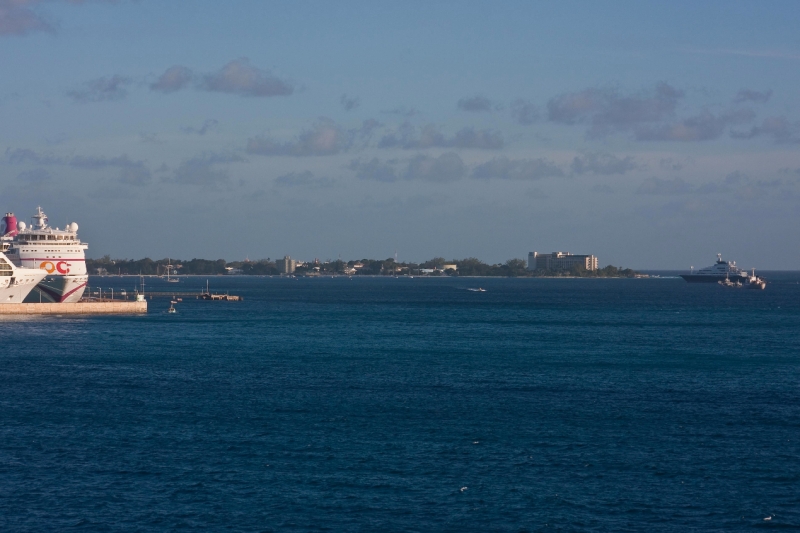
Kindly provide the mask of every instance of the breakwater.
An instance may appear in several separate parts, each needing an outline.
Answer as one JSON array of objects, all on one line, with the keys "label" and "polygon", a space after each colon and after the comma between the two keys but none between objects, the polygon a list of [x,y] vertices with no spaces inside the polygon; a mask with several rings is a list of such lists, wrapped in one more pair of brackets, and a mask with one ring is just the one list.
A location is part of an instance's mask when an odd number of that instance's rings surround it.
[{"label": "breakwater", "polygon": [[75,314],[138,314],[147,312],[147,301],[117,301],[62,303],[17,303],[0,305],[0,315],[52,315]]}]

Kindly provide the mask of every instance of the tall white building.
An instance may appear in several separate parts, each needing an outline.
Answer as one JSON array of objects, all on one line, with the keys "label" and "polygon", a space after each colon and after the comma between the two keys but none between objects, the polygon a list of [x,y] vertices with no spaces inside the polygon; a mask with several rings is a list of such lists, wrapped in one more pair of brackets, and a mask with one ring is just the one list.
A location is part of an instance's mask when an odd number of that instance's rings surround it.
[{"label": "tall white building", "polygon": [[292,259],[288,255],[281,259],[276,261],[276,266],[279,273],[286,274],[291,274],[295,272],[297,261]]},{"label": "tall white building", "polygon": [[548,254],[535,252],[529,252],[527,270],[568,270],[577,265],[583,266],[587,271],[593,271],[598,269],[598,258],[593,255],[576,255],[566,252],[553,252]]}]

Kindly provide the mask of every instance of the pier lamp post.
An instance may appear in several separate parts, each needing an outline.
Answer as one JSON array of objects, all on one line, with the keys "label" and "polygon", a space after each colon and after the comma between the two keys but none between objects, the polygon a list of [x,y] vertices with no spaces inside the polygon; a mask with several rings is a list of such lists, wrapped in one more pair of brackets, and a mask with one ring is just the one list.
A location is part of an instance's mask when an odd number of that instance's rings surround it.
[{"label": "pier lamp post", "polygon": [[112,301],[114,299],[113,292],[113,288],[109,288],[111,291],[111,297]]}]

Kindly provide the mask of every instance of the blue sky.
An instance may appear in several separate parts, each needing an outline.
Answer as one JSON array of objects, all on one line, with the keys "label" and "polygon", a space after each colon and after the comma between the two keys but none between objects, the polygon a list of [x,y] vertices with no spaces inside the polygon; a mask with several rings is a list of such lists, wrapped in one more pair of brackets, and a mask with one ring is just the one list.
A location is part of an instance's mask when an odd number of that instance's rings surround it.
[{"label": "blue sky", "polygon": [[595,253],[602,263],[644,268],[680,268],[710,264],[718,251],[747,267],[793,269],[800,263],[800,114],[797,99],[800,76],[800,9],[796,3],[686,2],[428,2],[70,1],[0,0],[0,195],[2,207],[26,219],[41,204],[55,222],[77,221],[93,256],[252,259],[290,255],[302,259],[389,257],[410,260],[475,256],[493,262],[526,255],[529,250]]}]

